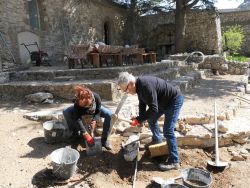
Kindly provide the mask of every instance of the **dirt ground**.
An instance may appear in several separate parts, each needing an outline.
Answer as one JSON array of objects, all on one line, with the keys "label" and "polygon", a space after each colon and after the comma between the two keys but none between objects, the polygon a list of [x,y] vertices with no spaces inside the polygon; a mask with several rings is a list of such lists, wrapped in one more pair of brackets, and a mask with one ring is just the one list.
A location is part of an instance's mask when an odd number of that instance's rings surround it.
[{"label": "dirt ground", "polygon": [[[0,172],[1,176],[0,181],[0,187],[26,188],[27,187],[57,187],[112,188],[123,188],[132,187],[133,177],[135,166],[135,162],[126,162],[123,158],[123,154],[121,148],[121,143],[125,138],[118,136],[110,138],[114,148],[112,152],[108,151],[104,151],[100,156],[89,157],[84,150],[80,152],[80,158],[78,162],[78,173],[74,176],[79,181],[67,183],[57,180],[52,173],[50,163],[50,153],[56,149],[69,145],[64,143],[52,145],[44,142],[43,131],[41,123],[24,119],[23,114],[29,112],[53,107],[54,109],[59,107],[63,104],[55,104],[51,106],[43,105],[30,105],[18,103],[3,103],[2,101],[0,111],[0,141],[1,145],[0,150]],[[138,164],[138,172],[136,178],[136,188],[142,188],[146,187],[150,188],[157,187],[151,181],[153,177],[161,177],[165,179],[172,178],[179,176],[182,169],[189,167],[194,167],[206,169],[206,164],[213,154],[213,149],[201,150],[203,149],[188,149],[180,148],[179,151],[181,163],[181,169],[164,172],[158,170],[157,164],[167,158],[150,159],[146,151],[141,151],[141,158]],[[249,175],[250,171],[250,161],[249,156],[246,161],[230,161],[231,157],[228,150],[238,150],[245,147],[250,153],[250,143],[243,145],[236,145],[228,147],[220,148],[220,155],[223,160],[230,162],[230,167],[221,172],[211,172],[213,180],[211,187],[216,188],[220,187],[225,188],[233,187],[240,188],[245,188],[249,187],[250,181]],[[72,147],[76,147],[75,143]]]}]

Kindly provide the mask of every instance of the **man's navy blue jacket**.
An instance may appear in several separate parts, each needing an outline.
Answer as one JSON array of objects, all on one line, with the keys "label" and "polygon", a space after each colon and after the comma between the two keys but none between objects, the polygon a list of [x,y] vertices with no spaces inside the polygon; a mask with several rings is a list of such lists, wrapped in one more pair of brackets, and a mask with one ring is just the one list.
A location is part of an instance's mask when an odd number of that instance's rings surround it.
[{"label": "man's navy blue jacket", "polygon": [[[158,119],[157,114],[159,112],[163,112],[166,108],[169,105],[174,101],[177,96],[181,95],[180,91],[175,87],[166,81],[162,79],[156,77],[150,76],[141,76],[137,78],[136,83],[136,92],[138,96],[139,104],[139,116],[135,118],[140,122],[142,122],[149,119],[152,119],[154,124]],[[146,110],[147,105],[148,109]]]}]

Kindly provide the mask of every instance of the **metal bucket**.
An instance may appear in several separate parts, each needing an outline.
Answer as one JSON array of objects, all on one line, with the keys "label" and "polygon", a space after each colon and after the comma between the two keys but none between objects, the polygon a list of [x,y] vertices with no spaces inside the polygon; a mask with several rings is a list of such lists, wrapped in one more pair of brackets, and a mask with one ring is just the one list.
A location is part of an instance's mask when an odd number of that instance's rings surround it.
[{"label": "metal bucket", "polygon": [[71,148],[65,147],[66,148],[61,148],[56,150],[51,153],[51,157],[53,170],[52,171],[54,175],[58,178],[63,179],[67,179],[69,178],[76,172],[77,168],[77,162],[80,156],[79,152],[76,150]]},{"label": "metal bucket", "polygon": [[162,188],[189,188],[185,186],[180,184],[174,183],[172,184],[170,184],[166,185],[160,187]]},{"label": "metal bucket", "polygon": [[64,131],[66,129],[62,122],[54,121],[47,121],[43,123],[44,134],[45,142],[48,143],[52,144],[54,143],[58,143],[62,141],[63,141]]},{"label": "metal bucket", "polygon": [[188,186],[190,188],[209,188],[212,182],[212,178],[210,173],[207,171],[201,169],[195,168],[188,168],[181,171],[181,177],[182,175],[184,185]]},{"label": "metal bucket", "polygon": [[102,153],[102,148],[101,137],[94,137],[94,139],[95,145],[91,147],[88,146],[87,142],[85,142],[86,148],[86,152],[88,156],[92,156],[97,155]]}]

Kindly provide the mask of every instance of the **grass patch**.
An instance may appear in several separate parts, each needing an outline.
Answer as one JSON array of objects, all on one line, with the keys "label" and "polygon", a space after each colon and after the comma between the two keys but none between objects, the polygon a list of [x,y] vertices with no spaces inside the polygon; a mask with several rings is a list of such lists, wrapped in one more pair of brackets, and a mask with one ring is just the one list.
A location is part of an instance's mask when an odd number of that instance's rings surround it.
[{"label": "grass patch", "polygon": [[229,60],[237,61],[244,62],[248,62],[249,60],[249,58],[244,56],[238,55],[234,55],[232,56],[227,56],[226,59]]}]

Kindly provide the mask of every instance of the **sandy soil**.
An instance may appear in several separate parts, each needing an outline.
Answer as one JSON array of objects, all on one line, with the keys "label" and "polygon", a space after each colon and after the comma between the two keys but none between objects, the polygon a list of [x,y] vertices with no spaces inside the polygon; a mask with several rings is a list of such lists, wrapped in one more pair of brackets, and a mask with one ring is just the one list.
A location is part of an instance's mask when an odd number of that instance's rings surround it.
[{"label": "sandy soil", "polygon": [[[2,103],[0,110],[0,141],[1,145],[0,150],[0,172],[1,176],[0,181],[0,187],[13,187],[17,188],[32,187],[80,187],[111,188],[115,187],[123,188],[132,187],[133,177],[135,166],[135,162],[126,162],[123,158],[123,154],[121,148],[121,143],[125,138],[116,136],[111,138],[114,148],[113,152],[104,151],[102,155],[94,157],[87,156],[85,150],[81,151],[81,155],[78,164],[79,169],[75,177],[80,178],[78,181],[67,183],[57,180],[51,172],[50,160],[50,153],[58,148],[63,147],[68,144],[59,144],[51,145],[44,142],[43,132],[41,123],[28,120],[23,118],[23,114],[29,111],[33,111],[37,108],[48,107],[42,106],[31,105]],[[211,160],[211,156],[213,156],[213,149],[209,150],[193,149],[186,149],[180,148],[181,168],[180,170],[174,170],[167,172],[158,171],[157,164],[167,158],[150,159],[145,151],[140,152],[142,157],[138,165],[138,172],[136,180],[136,187],[156,187],[151,183],[152,177],[158,176],[166,179],[175,177],[180,175],[181,170],[188,167],[195,167],[205,169],[207,160]],[[244,148],[250,151],[250,143],[243,145],[237,145],[229,147],[220,148],[220,153],[223,160],[231,163],[231,167],[221,172],[212,172],[213,182],[211,187],[215,188],[222,187],[228,187],[245,188],[249,187],[250,181],[249,176],[250,170],[250,159],[234,162],[230,161],[231,157],[228,151],[230,149],[235,151]],[[54,108],[60,107],[55,105]],[[76,145],[72,145],[74,148]]]}]

